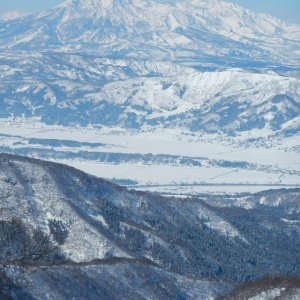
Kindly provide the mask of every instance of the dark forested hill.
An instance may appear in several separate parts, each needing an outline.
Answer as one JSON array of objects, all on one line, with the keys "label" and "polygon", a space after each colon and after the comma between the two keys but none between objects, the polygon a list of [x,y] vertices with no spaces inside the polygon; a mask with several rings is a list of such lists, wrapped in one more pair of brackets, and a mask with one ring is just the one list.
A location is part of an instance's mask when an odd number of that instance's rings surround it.
[{"label": "dark forested hill", "polygon": [[30,295],[42,300],[41,295],[47,293],[50,299],[90,298],[117,299],[123,293],[130,295],[129,299],[208,299],[224,293],[238,284],[263,277],[274,272],[283,275],[300,272],[300,217],[299,213],[289,214],[282,210],[263,206],[249,210],[237,207],[221,208],[213,207],[198,199],[186,199],[166,198],[151,194],[131,191],[64,165],[7,154],[0,154],[0,200],[1,219],[0,244],[1,284],[5,293],[11,294],[10,289],[21,295]]}]

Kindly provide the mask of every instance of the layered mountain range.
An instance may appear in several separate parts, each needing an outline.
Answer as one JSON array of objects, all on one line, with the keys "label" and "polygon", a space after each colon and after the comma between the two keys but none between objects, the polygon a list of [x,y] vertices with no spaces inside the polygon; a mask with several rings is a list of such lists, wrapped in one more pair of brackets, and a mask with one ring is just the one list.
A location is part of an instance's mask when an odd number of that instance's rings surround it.
[{"label": "layered mountain range", "polygon": [[152,183],[177,184],[176,193],[184,195],[182,181],[191,186],[203,183],[224,186],[229,182],[238,186],[244,184],[248,192],[232,196],[199,194],[200,198],[167,198],[154,193],[133,191],[61,164],[0,153],[0,298],[25,299],[122,299],[176,299],[258,299],[282,297],[299,298],[300,189],[279,189],[250,195],[250,186],[259,183],[297,187],[299,170],[300,94],[300,25],[287,23],[265,14],[257,14],[228,2],[216,0],[170,1],[166,3],[136,0],[70,0],[49,10],[11,20],[0,20],[0,150],[66,162],[122,183]]},{"label": "layered mountain range", "polygon": [[126,128],[141,128],[148,126],[174,127],[197,131],[234,133],[238,131],[261,129],[285,133],[296,133],[299,129],[300,100],[299,65],[300,26],[288,24],[265,14],[257,14],[227,2],[212,0],[208,1],[178,2],[174,4],[125,0],[103,1],[76,0],[67,2],[47,11],[0,23],[1,73],[0,91],[1,117],[37,117],[47,124],[122,126]]}]

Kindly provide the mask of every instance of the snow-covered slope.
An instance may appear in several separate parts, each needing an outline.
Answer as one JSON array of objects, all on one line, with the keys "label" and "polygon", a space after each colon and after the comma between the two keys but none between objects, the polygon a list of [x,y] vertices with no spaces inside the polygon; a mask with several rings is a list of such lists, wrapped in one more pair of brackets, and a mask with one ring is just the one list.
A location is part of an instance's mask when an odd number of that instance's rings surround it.
[{"label": "snow-covered slope", "polygon": [[[1,69],[0,91],[1,117],[37,117],[49,124],[122,126],[126,128],[142,128],[146,126],[176,127],[194,131],[223,132],[233,134],[237,131],[249,131],[256,129],[287,133],[299,132],[299,73],[296,68],[299,64],[300,26],[286,23],[267,15],[256,14],[239,6],[227,2],[214,0],[204,1],[180,1],[172,5],[138,0],[71,0],[52,9],[7,22],[2,22],[0,27]],[[273,71],[267,70],[264,66],[272,67]],[[289,68],[294,68],[294,72],[288,72]]]},{"label": "snow-covered slope", "polygon": [[[52,9],[7,22],[2,22],[0,27],[1,69],[0,91],[1,117],[39,117],[47,124],[123,126],[127,128],[140,128],[148,126],[174,127],[197,131],[234,133],[238,131],[249,131],[256,129],[293,133],[299,131],[299,65],[300,25],[291,25],[267,15],[256,14],[239,6],[226,2],[214,0],[204,1],[180,1],[172,5],[138,0],[94,0],[71,0]],[[295,68],[294,72],[287,72],[287,66]],[[272,72],[262,66],[272,67]]]},{"label": "snow-covered slope", "polygon": [[[119,187],[103,180],[98,179],[66,166],[9,155],[0,155],[1,163],[1,206],[3,210],[2,218],[6,219],[15,216],[20,218],[49,233],[51,221],[55,220],[60,223],[63,228],[68,231],[68,237],[62,248],[66,256],[75,261],[90,261],[97,258],[104,258],[108,255],[115,257],[122,257],[131,258],[135,256],[134,252],[121,244],[127,241],[119,243],[111,232],[112,221],[110,218],[118,217],[123,231],[136,226],[135,222],[141,223],[144,232],[149,232],[151,226],[144,227],[143,213],[148,214],[153,208],[153,217],[158,217],[162,212],[158,214],[161,198],[145,194],[131,193],[124,188]],[[197,203],[191,203],[179,213],[185,220],[186,216],[195,225],[198,219],[209,218],[210,227],[222,236],[229,236],[245,240],[234,227],[207,207],[201,201]],[[149,233],[145,235],[150,239],[152,243],[156,242],[165,244],[162,239]],[[171,201],[165,208],[165,213],[172,215],[173,205]],[[126,220],[128,212],[133,220]],[[124,215],[119,215],[124,206]],[[145,210],[145,204],[149,209]],[[152,204],[147,202],[152,200]],[[87,236],[83,232],[88,232]]]},{"label": "snow-covered slope", "polygon": [[[158,178],[165,184],[190,184],[200,184],[204,182],[246,184],[245,190],[250,191],[250,184],[285,184],[297,188],[300,118],[299,25],[291,25],[267,15],[256,14],[239,6],[222,1],[179,1],[173,4],[134,0],[114,1],[82,1],[68,1],[52,9],[14,20],[0,23],[0,84],[1,150],[50,159],[63,159],[67,163],[97,175],[125,180],[129,179],[144,185],[159,185]],[[65,140],[77,143],[76,147],[54,147],[36,143],[32,146],[30,138],[46,139]],[[148,172],[137,172],[140,164],[153,166],[155,161],[155,168]],[[202,147],[211,149],[210,143],[217,146],[212,150],[217,156],[205,152],[204,161]],[[95,166],[95,162],[105,164],[105,174]],[[80,143],[90,139],[99,145],[90,145]],[[182,141],[172,148],[170,144],[178,139]],[[163,172],[159,172],[161,165],[169,168]],[[195,169],[191,170],[181,169],[191,165]],[[104,148],[98,143],[113,144]],[[265,148],[272,148],[268,155]],[[108,161],[106,155],[114,158]],[[221,175],[229,173],[230,177]]]},{"label": "snow-covered slope", "polygon": [[[92,173],[129,181],[171,185],[177,182],[178,194],[182,192],[181,181],[191,185],[210,182],[215,190],[217,184],[245,184],[246,188],[252,184],[298,186],[299,165],[300,99],[300,26],[286,23],[265,14],[257,14],[227,2],[216,0],[179,1],[173,4],[134,0],[70,0],[50,10],[11,20],[0,20],[0,85],[1,151],[22,153],[50,159],[65,159],[71,165],[78,165]],[[282,274],[299,273],[299,190],[267,192],[249,198],[241,197],[230,202],[244,207],[222,207],[223,197],[210,199],[221,207],[213,207],[198,199],[163,198],[158,195],[132,191],[66,166],[0,153],[0,297],[13,288],[12,295],[30,299],[69,299],[96,298],[118,299],[125,294],[131,299],[210,299],[232,288],[234,284],[221,281],[242,282],[259,278],[273,272]],[[267,292],[274,296],[279,290],[271,288],[252,294],[258,297]],[[142,180],[127,175],[138,170],[144,171]],[[281,208],[285,199],[289,199],[288,207]],[[277,158],[284,153],[282,160]]]},{"label": "snow-covered slope", "polygon": [[300,293],[300,285],[299,276],[292,275],[285,277],[273,274],[261,279],[253,282],[247,283],[244,285],[240,286],[234,291],[225,296],[218,298],[221,300],[242,299],[247,300],[273,300],[278,299],[291,300],[295,300],[299,299]]},{"label": "snow-covered slope", "polygon": [[299,66],[299,54],[300,26],[288,24],[265,14],[256,14],[239,6],[230,3],[217,0],[200,1],[179,1],[173,5],[137,0],[116,0],[110,1],[70,0],[50,10],[29,16],[24,19],[2,24],[0,32],[0,46],[2,50],[9,49],[30,50],[35,49],[61,51],[92,52],[102,56],[146,58],[152,58],[175,61],[199,66],[204,64],[208,66],[213,65],[279,65]]},{"label": "snow-covered slope", "polygon": [[[106,299],[119,299],[121,292],[136,298],[139,293],[142,299],[162,298],[174,300],[174,295],[181,295],[183,299],[213,299],[216,295],[227,292],[237,283],[259,278],[271,272],[277,272],[281,274],[300,273],[298,261],[300,240],[299,235],[299,215],[289,213],[271,206],[259,206],[255,209],[229,208],[212,207],[199,199],[187,199],[165,198],[152,194],[131,191],[103,180],[66,166],[19,156],[0,154],[0,197],[1,201],[0,236],[1,246],[0,250],[1,286],[4,293],[14,290],[20,294],[31,294],[39,299],[47,293],[49,299],[67,299],[71,296],[78,300],[92,292],[96,299],[101,292],[105,291]],[[276,195],[289,195],[288,191]],[[223,283],[230,278],[230,283]],[[120,282],[121,286],[115,289]]]},{"label": "snow-covered slope", "polygon": [[238,131],[250,131],[254,129],[262,129],[277,132],[297,132],[299,127],[300,101],[299,95],[300,85],[299,79],[286,75],[279,75],[274,72],[264,72],[257,70],[230,69],[219,71],[202,72],[175,64],[159,61],[143,61],[112,59],[100,59],[94,56],[63,54],[20,54],[0,54],[1,64],[0,100],[2,117],[18,116],[37,117],[49,124],[74,125],[97,125],[120,126],[127,128],[142,128],[148,125],[166,128],[174,127],[197,131],[234,133]]},{"label": "snow-covered slope", "polygon": [[0,20],[4,21],[8,21],[13,20],[24,16],[26,15],[18,11],[10,11],[8,12],[7,12],[0,16]]}]

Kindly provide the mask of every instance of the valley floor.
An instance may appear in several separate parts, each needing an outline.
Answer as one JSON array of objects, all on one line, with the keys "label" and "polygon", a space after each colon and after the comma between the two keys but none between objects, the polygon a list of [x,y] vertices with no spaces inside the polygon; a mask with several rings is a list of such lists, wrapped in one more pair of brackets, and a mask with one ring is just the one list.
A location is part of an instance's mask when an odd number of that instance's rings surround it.
[{"label": "valley floor", "polygon": [[53,126],[46,125],[34,119],[0,119],[0,151],[24,155],[60,162],[74,167],[96,176],[108,179],[131,188],[171,195],[182,196],[198,195],[202,193],[228,194],[251,193],[269,189],[300,187],[300,134],[289,137],[280,136],[266,130],[263,137],[261,131],[242,132],[234,137],[218,134],[207,134],[199,132],[184,132],[178,129],[145,128],[139,131],[131,131],[120,128],[71,127]]}]

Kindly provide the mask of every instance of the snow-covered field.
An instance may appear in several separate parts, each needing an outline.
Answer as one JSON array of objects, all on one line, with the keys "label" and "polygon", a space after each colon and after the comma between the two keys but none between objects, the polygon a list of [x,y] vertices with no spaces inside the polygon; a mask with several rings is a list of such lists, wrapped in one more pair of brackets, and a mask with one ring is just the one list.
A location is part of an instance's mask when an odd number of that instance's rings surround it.
[{"label": "snow-covered field", "polygon": [[271,136],[268,131],[262,137],[262,131],[256,132],[252,131],[232,137],[226,135],[185,132],[175,129],[145,128],[139,131],[131,131],[120,128],[109,128],[48,126],[35,119],[0,119],[0,148],[2,152],[12,152],[64,163],[96,176],[114,180],[131,188],[167,194],[184,196],[202,193],[229,193],[254,192],[269,189],[300,186],[300,134],[290,137]]}]

